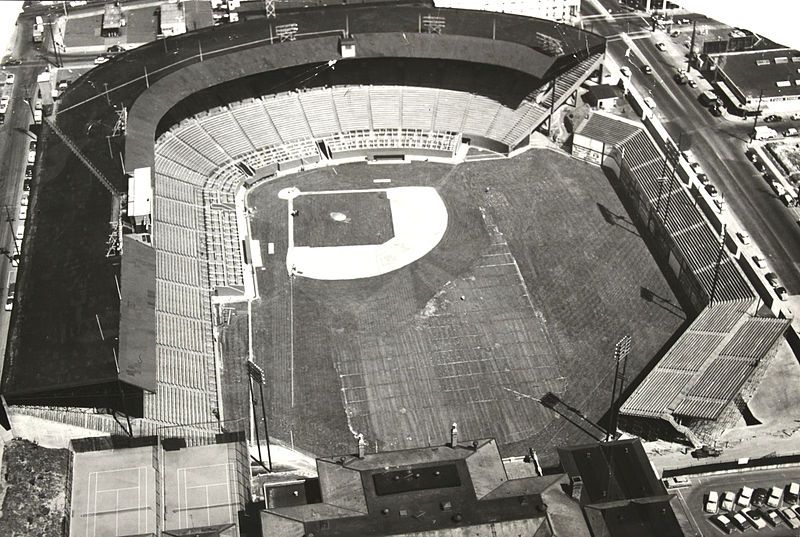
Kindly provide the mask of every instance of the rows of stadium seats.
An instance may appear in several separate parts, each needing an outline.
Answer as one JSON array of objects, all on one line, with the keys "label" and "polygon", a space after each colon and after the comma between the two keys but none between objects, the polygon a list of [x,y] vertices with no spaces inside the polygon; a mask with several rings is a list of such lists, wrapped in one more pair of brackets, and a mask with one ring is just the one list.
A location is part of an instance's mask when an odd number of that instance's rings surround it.
[{"label": "rows of stadium seats", "polygon": [[391,129],[380,129],[369,131],[353,131],[333,136],[326,137],[324,141],[326,145],[333,153],[363,149],[390,148],[412,148],[422,150],[442,151],[452,154],[456,151],[460,140],[460,135],[452,132],[433,132],[405,129],[401,130]]},{"label": "rows of stadium seats", "polygon": [[256,149],[234,117],[226,108],[218,108],[218,109],[210,111],[203,117],[198,118],[198,122],[209,135],[225,152],[227,157],[238,155]]},{"label": "rows of stadium seats", "polygon": [[567,99],[570,94],[585,80],[586,76],[601,60],[602,54],[594,54],[559,76],[556,81],[555,92],[547,91],[546,96],[540,103],[536,103],[532,94],[526,102],[517,109],[521,114],[516,123],[503,138],[504,142],[513,147],[526,136],[535,129],[548,117],[553,99],[555,99],[553,108],[556,108]]},{"label": "rows of stadium seats", "polygon": [[204,224],[207,249],[207,255],[210,284],[214,288],[232,286],[244,286],[244,281],[235,207],[219,204],[212,207],[204,212]]}]

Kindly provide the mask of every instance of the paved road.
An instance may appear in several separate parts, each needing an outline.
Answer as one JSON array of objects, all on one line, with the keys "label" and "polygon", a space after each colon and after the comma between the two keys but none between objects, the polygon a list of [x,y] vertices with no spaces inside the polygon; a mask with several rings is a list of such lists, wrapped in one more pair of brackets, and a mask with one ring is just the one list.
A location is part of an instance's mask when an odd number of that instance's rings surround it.
[{"label": "paved road", "polygon": [[[624,58],[628,47],[622,40],[612,38],[609,43],[609,55],[621,65],[630,65],[635,83],[645,95],[651,94],[656,103],[658,113],[671,135],[677,140],[680,133],[690,137],[692,149],[711,180],[718,186],[726,202],[767,258],[770,266],[776,271],[791,295],[800,293],[800,227],[793,215],[780,201],[746,157],[745,149],[753,123],[713,117],[697,100],[700,90],[677,84],[673,78],[676,68],[673,62],[680,58],[679,47],[688,52],[683,45],[690,35],[691,27],[681,26],[682,36],[672,39],[659,30],[651,37],[636,39],[635,43],[642,56],[631,53],[629,59]],[[625,16],[619,21],[593,20],[593,30],[607,36],[617,35],[630,25],[635,35],[650,35],[644,20]],[[643,62],[652,65],[654,75],[645,75],[640,69]],[[654,44],[659,41],[666,42],[669,46],[667,53],[659,51]],[[699,77],[697,70],[692,70],[692,77]]]},{"label": "paved road", "polygon": [[[19,223],[19,202],[25,170],[27,163],[28,145],[35,136],[28,130],[32,120],[30,108],[23,100],[33,98],[37,92],[36,83],[37,75],[45,68],[45,62],[38,55],[38,51],[34,48],[31,37],[31,28],[29,24],[18,24],[13,56],[23,60],[22,65],[4,67],[6,72],[15,74],[15,84],[3,87],[1,91],[11,97],[9,108],[5,116],[5,123],[0,128],[0,160],[3,164],[0,176],[0,233],[0,247],[13,252],[15,248],[13,238],[15,229]],[[0,256],[0,283],[2,303],[5,304],[10,264],[6,256]],[[0,309],[0,357],[4,355],[10,313]],[[0,360],[0,372],[2,372],[2,360]]]}]

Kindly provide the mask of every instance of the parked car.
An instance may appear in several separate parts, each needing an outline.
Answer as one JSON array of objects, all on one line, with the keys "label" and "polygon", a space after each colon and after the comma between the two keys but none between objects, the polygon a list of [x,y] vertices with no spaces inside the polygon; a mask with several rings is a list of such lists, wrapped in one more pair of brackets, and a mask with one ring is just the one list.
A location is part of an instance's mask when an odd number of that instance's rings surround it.
[{"label": "parked car", "polygon": [[718,106],[713,106],[709,108],[711,115],[715,117],[721,117],[722,115],[722,111],[720,107]]},{"label": "parked car", "polygon": [[750,504],[757,507],[764,505],[768,498],[769,492],[766,488],[756,488],[753,492]]},{"label": "parked car", "polygon": [[13,309],[13,305],[15,293],[15,282],[9,282],[8,285],[7,297],[5,305],[5,311],[10,311]]},{"label": "parked car", "polygon": [[94,63],[97,65],[103,64],[109,61],[108,57],[104,55],[100,55],[102,56],[99,56],[94,59]]},{"label": "parked car", "polygon": [[766,261],[762,256],[758,255],[753,255],[752,259],[754,263],[757,267],[762,269],[766,268]]},{"label": "parked car", "polygon": [[28,206],[29,202],[29,193],[27,192],[23,192],[22,197],[21,195],[20,202],[21,206]]},{"label": "parked car", "polygon": [[35,161],[36,155],[36,151],[34,150],[29,150],[28,155],[27,161],[29,164],[33,164]]},{"label": "parked car", "polygon": [[749,245],[751,241],[749,234],[746,233],[742,231],[738,232],[737,231],[737,236],[742,244],[745,245]]},{"label": "parked car", "polygon": [[751,487],[745,486],[744,485],[740,491],[736,504],[742,507],[749,507],[754,491]]},{"label": "parked car", "polygon": [[764,521],[760,512],[758,509],[749,508],[745,508],[740,512],[755,529],[758,530],[763,529],[768,524]]},{"label": "parked car", "polygon": [[777,511],[773,509],[766,512],[764,518],[770,525],[774,527],[782,523],[783,523],[783,519],[778,515]]},{"label": "parked car", "polygon": [[657,49],[663,52],[664,51],[666,51],[666,44],[662,42],[660,42],[656,44]]},{"label": "parked car", "polygon": [[687,78],[687,82],[690,87],[692,88],[696,88],[698,84],[696,80],[691,78]]},{"label": "parked car", "polygon": [[652,97],[647,96],[644,100],[644,102],[650,109],[654,109],[656,108],[656,104]]},{"label": "parked car", "polygon": [[629,68],[625,66],[623,66],[620,68],[620,72],[623,76],[628,77],[632,76],[631,75],[631,72]]},{"label": "parked car", "polygon": [[673,476],[663,480],[665,487],[669,489],[687,487],[691,486],[692,482],[688,477],[684,476]]},{"label": "parked car", "polygon": [[6,113],[10,101],[10,97],[6,95],[5,95],[1,97],[0,98],[0,113]]},{"label": "parked car", "polygon": [[791,482],[787,487],[784,496],[784,501],[788,503],[796,504],[800,495],[800,483],[795,482]]},{"label": "parked car", "polygon": [[[787,301],[788,299],[788,292],[785,287],[781,286],[775,288],[775,292],[779,299],[783,301]],[[776,508],[777,504],[775,506],[771,506]]]},{"label": "parked car", "polygon": [[706,174],[701,172],[702,173],[697,173],[697,177],[700,183],[705,186],[711,184],[710,180]]},{"label": "parked car", "polygon": [[796,128],[788,128],[783,133],[785,137],[792,137],[800,135],[800,131]]},{"label": "parked car", "polygon": [[28,209],[27,205],[21,205],[19,209],[19,220],[25,220],[27,216]]},{"label": "parked car", "polygon": [[680,36],[680,32],[676,30],[673,30],[670,34],[671,37],[678,37]]},{"label": "parked car", "polygon": [[794,121],[800,120],[800,113],[795,113],[790,116],[790,119]]},{"label": "parked car", "polygon": [[733,529],[733,525],[729,517],[725,515],[718,515],[710,518],[711,522],[719,529],[726,534],[730,534]]},{"label": "parked car", "polygon": [[31,165],[27,165],[25,171],[25,177],[29,179],[30,178],[32,178],[34,169],[35,168]]},{"label": "parked car", "polygon": [[779,122],[782,120],[781,116],[773,114],[769,115],[764,118],[764,121],[768,123],[775,122]]},{"label": "parked car", "polygon": [[749,523],[745,517],[740,513],[735,513],[731,518],[734,525],[736,527],[741,531],[744,531],[750,527]]},{"label": "parked car", "polygon": [[5,83],[6,85],[10,85],[14,84],[15,80],[15,75],[12,73],[7,73],[5,76]]},{"label": "parked car", "polygon": [[777,508],[780,504],[783,493],[783,491],[780,487],[772,486],[769,492],[769,496],[767,500],[767,506],[774,508]]},{"label": "parked car", "polygon": [[754,161],[754,165],[755,167],[758,171],[763,173],[765,170],[766,169],[764,164],[760,161]]},{"label": "parked car", "polygon": [[734,492],[730,491],[727,491],[722,495],[721,508],[724,511],[729,512],[734,510],[736,496]]},{"label": "parked car", "polygon": [[705,445],[700,448],[696,449],[691,452],[692,457],[699,459],[704,458],[712,457],[716,457],[721,456],[722,450]]},{"label": "parked car", "polygon": [[3,63],[4,66],[17,66],[22,64],[22,60],[16,58],[8,57]]},{"label": "parked car", "polygon": [[780,286],[780,284],[777,275],[773,272],[769,272],[765,274],[765,278],[772,288],[776,288]]},{"label": "parked car", "polygon": [[710,491],[707,496],[704,507],[704,510],[708,513],[712,514],[716,514],[719,508],[719,496],[718,492],[714,491]]},{"label": "parked car", "polygon": [[115,44],[107,48],[107,53],[114,54],[118,54],[126,52],[125,48],[119,45]]},{"label": "parked car", "polygon": [[800,528],[800,518],[796,512],[792,508],[788,507],[783,508],[778,510],[777,511],[787,524],[790,528],[795,529]]},{"label": "parked car", "polygon": [[642,72],[649,75],[652,74],[653,71],[651,66],[646,64],[641,67]]},{"label": "parked car", "polygon": [[708,183],[710,184],[705,185],[706,190],[712,198],[715,198],[719,196],[719,192],[717,188],[712,184]]},{"label": "parked car", "polygon": [[65,79],[58,82],[57,89],[62,91],[66,89],[70,85],[70,81]]}]

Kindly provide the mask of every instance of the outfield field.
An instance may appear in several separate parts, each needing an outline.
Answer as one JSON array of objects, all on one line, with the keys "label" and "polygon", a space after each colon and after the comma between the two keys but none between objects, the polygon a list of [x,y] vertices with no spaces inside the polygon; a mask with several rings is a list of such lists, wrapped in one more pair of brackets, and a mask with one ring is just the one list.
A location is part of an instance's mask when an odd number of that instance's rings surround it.
[{"label": "outfield field", "polygon": [[[550,391],[594,420],[608,409],[614,342],[626,333],[633,336],[633,351],[628,365],[629,379],[639,373],[683,322],[676,300],[601,170],[550,151],[535,150],[514,159],[467,163],[457,166],[423,163],[388,166],[349,165],[303,173],[257,187],[249,196],[254,238],[275,245],[275,255],[265,255],[265,269],[257,272],[260,299],[253,304],[254,352],[268,379],[266,406],[271,435],[319,455],[354,451],[354,433],[363,433],[372,449],[395,449],[445,442],[451,422],[458,422],[462,438],[497,437],[505,455],[520,454],[530,446],[540,451],[545,462],[555,454],[552,448],[565,442],[588,440],[579,429],[532,399]],[[420,186],[434,186],[448,208],[448,228],[440,243],[421,259],[401,269],[378,277],[344,281],[324,281],[286,275],[287,204],[277,193],[290,185],[304,192]],[[326,220],[332,196],[306,229],[307,236],[337,241],[331,233],[343,222]],[[377,222],[371,228],[360,221],[360,238],[386,230],[379,204],[369,203]],[[338,196],[350,212],[363,202]]]}]

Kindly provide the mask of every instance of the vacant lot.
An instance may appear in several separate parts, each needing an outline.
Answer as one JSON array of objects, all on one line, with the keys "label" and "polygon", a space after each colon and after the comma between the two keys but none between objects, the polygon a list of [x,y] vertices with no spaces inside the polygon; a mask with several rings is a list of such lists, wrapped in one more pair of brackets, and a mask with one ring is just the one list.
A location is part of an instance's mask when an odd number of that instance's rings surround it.
[{"label": "vacant lot", "polygon": [[[267,411],[271,434],[322,455],[355,449],[353,433],[363,433],[372,448],[394,449],[445,442],[451,422],[458,422],[462,439],[496,436],[506,454],[518,454],[533,446],[549,461],[561,443],[590,440],[579,428],[534,400],[549,392],[594,420],[608,409],[614,365],[612,359],[614,343],[626,333],[635,341],[628,367],[629,379],[641,371],[684,320],[649,297],[677,302],[601,170],[549,151],[533,151],[512,160],[467,163],[456,167],[421,163],[394,167],[351,165],[301,174],[256,188],[248,200],[257,209],[252,222],[255,238],[275,244],[275,255],[265,257],[266,268],[258,273],[261,300],[254,304],[254,350],[268,378]],[[448,230],[439,245],[419,261],[387,275],[362,280],[329,282],[287,277],[284,260],[286,251],[286,203],[276,193],[287,185],[306,190],[369,189],[377,178],[392,180],[380,186],[435,186],[449,212]]]}]

